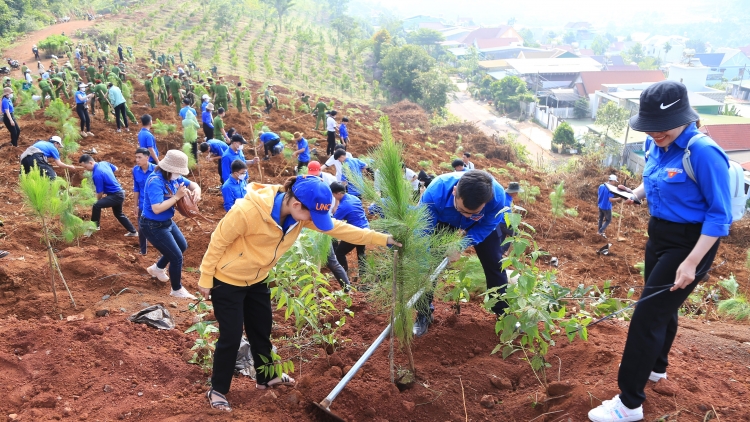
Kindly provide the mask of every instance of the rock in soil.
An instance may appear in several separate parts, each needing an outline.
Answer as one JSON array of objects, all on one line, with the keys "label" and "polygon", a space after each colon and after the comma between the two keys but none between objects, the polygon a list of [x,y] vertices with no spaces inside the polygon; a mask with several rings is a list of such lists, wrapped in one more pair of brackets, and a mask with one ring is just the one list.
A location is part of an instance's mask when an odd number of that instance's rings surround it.
[{"label": "rock in soil", "polygon": [[485,395],[481,398],[480,403],[485,408],[489,409],[493,408],[495,404],[495,400],[494,396],[490,395]]},{"label": "rock in soil", "polygon": [[109,385],[105,385],[103,389],[103,391],[108,393],[113,391],[113,388]]},{"label": "rock in soil", "polygon": [[97,317],[104,317],[108,315],[109,315],[109,309],[101,309],[103,310],[99,310],[95,313]]},{"label": "rock in soil", "polygon": [[677,386],[671,381],[667,379],[661,379],[656,383],[655,383],[652,389],[659,394],[667,396],[675,396],[678,390]]},{"label": "rock in soil", "polygon": [[402,404],[407,413],[411,413],[414,411],[415,407],[415,403],[408,401],[403,401]]},{"label": "rock in soil", "polygon": [[341,368],[337,366],[332,366],[330,369],[325,372],[326,375],[331,377],[335,379],[339,379],[343,376],[343,372]]},{"label": "rock in soil", "polygon": [[489,378],[492,385],[501,390],[512,390],[512,384],[510,379],[502,375],[500,376],[490,375]]},{"label": "rock in soil", "polygon": [[549,384],[547,388],[547,392],[549,397],[555,397],[564,395],[570,392],[575,386],[575,382],[572,382],[567,380],[563,382],[553,382]]},{"label": "rock in soil", "polygon": [[286,397],[286,401],[290,404],[293,405],[297,405],[299,402],[299,398],[298,394],[293,392]]}]

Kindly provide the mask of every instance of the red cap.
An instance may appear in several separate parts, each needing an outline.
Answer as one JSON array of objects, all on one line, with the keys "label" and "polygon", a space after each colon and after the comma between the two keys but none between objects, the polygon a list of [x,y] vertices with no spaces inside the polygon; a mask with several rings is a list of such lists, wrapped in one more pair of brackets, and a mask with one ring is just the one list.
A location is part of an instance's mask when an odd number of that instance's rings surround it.
[{"label": "red cap", "polygon": [[308,165],[308,174],[313,176],[317,176],[320,174],[321,168],[321,164],[317,161],[310,161]]}]

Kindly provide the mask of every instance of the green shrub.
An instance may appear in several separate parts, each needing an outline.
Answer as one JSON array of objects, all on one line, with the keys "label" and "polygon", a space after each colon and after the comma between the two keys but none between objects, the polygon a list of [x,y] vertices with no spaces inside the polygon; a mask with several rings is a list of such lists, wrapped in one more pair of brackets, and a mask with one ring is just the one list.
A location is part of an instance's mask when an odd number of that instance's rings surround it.
[{"label": "green shrub", "polygon": [[72,40],[66,36],[60,35],[51,35],[46,38],[37,44],[38,49],[43,51],[48,55],[55,55],[60,56],[65,55],[66,49],[65,42],[72,45]]}]

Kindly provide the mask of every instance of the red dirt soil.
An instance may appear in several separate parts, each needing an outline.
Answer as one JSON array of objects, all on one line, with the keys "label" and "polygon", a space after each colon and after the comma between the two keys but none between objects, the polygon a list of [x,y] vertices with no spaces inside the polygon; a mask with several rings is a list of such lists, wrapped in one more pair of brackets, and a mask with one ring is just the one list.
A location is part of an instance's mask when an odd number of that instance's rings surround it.
[{"label": "red dirt soil", "polygon": [[[12,252],[0,262],[0,380],[6,391],[0,412],[16,415],[16,420],[91,420],[188,421],[205,419],[283,421],[320,419],[311,402],[320,402],[387,324],[386,315],[372,308],[362,293],[354,293],[354,318],[349,318],[340,335],[350,341],[330,356],[312,344],[302,348],[301,356],[290,344],[277,340],[282,356],[295,357],[297,388],[279,388],[272,393],[257,390],[249,378],[236,378],[228,397],[236,411],[229,415],[209,409],[205,399],[206,376],[184,359],[196,336],[182,333],[193,321],[186,302],[175,302],[176,329],[166,333],[128,322],[125,317],[149,305],[161,303],[169,307],[168,285],[151,280],[144,270],[158,258],[153,247],[145,258],[137,254],[137,240],[122,237],[124,231],[110,213],[103,214],[101,232],[73,244],[55,243],[62,269],[79,307],[74,310],[58,281],[59,310],[55,309],[49,285],[49,272],[37,222],[28,217],[17,187],[18,155],[35,140],[51,136],[41,111],[21,119],[21,147],[2,146],[0,173],[0,249]],[[413,345],[418,382],[402,393],[389,382],[387,347],[381,347],[333,404],[332,409],[347,420],[435,420],[584,421],[588,410],[617,393],[616,373],[627,330],[627,322],[607,322],[591,329],[589,342],[569,343],[562,337],[549,353],[550,395],[545,392],[526,363],[514,356],[505,361],[490,353],[497,343],[493,318],[475,302],[463,305],[461,315],[455,315],[447,303],[437,302],[434,326]],[[626,208],[622,224],[623,243],[613,240],[609,257],[595,254],[605,241],[596,234],[596,189],[609,172],[588,167],[570,175],[537,174],[532,168],[508,168],[509,175],[497,179],[505,186],[510,180],[527,180],[542,189],[536,204],[523,204],[529,211],[524,220],[536,228],[539,246],[559,258],[558,278],[563,286],[602,285],[606,279],[623,289],[643,283],[633,265],[642,260],[647,209]],[[714,408],[723,421],[750,420],[747,393],[750,383],[750,331],[746,325],[722,323],[711,312],[702,318],[684,319],[672,352],[668,380],[647,386],[646,421],[669,415],[669,420],[700,421]],[[510,152],[467,124],[430,130],[425,113],[414,104],[400,103],[382,110],[390,116],[394,135],[406,145],[405,163],[416,170],[418,160],[433,160],[434,170],[454,153],[459,132],[465,149],[489,157],[473,159],[478,168],[505,168]],[[130,133],[115,134],[113,125],[104,123],[100,111],[91,124],[96,137],[83,139],[81,150],[97,149],[96,159],[109,161],[121,168],[118,176],[128,194],[125,213],[134,219],[131,171],[138,127],[133,123]],[[733,272],[747,293],[748,273],[744,266],[750,223],[738,222],[720,249],[718,262],[727,261],[711,275],[712,282]],[[359,109],[362,113],[349,114],[353,153],[362,154],[379,143],[377,120],[380,112],[367,106],[336,103],[338,110]],[[182,283],[195,292],[198,267],[210,237],[193,223],[185,220],[178,222],[188,241]],[[273,131],[306,132],[307,139],[318,138],[317,151],[324,151],[324,135],[314,134],[312,117],[276,109],[264,121]],[[172,106],[147,109],[143,88],[136,82],[134,115],[148,113],[164,122],[178,124],[178,134],[157,138],[160,151],[181,146],[180,124]],[[215,166],[204,167],[192,178],[202,184],[205,196],[200,205],[203,214],[218,221],[224,214]],[[566,179],[567,207],[577,208],[580,217],[551,219],[549,193],[561,179]],[[263,164],[264,182],[280,182],[291,168],[279,156]],[[225,122],[248,134],[253,121],[230,107]],[[273,338],[292,335],[293,326],[276,314]],[[83,313],[83,321],[66,322],[59,319]],[[486,394],[495,405],[488,409],[479,403]],[[408,367],[404,353],[397,353],[397,365]],[[98,318],[93,313],[108,308],[109,316]],[[250,169],[250,180],[258,181],[257,169]],[[616,220],[609,228],[610,238],[615,238]],[[438,145],[436,149],[425,147],[425,140]],[[287,92],[277,92],[285,104]]]}]

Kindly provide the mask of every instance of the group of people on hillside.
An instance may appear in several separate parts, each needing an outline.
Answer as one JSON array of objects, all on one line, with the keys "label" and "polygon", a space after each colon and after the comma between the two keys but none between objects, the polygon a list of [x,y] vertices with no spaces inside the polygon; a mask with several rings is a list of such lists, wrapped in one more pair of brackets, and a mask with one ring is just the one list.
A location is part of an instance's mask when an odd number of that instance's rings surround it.
[{"label": "group of people on hillside", "polygon": [[[314,160],[303,132],[293,133],[298,175],[289,178],[283,185],[247,184],[248,166],[258,163],[260,156],[248,161],[242,151],[247,142],[238,132],[224,129],[222,116],[228,108],[230,96],[215,84],[212,95],[201,95],[201,121],[206,139],[194,151],[204,153],[208,161],[216,161],[226,213],[214,230],[200,267],[199,294],[212,300],[220,331],[214,358],[212,385],[206,396],[212,408],[232,411],[227,396],[244,327],[257,369],[256,385],[259,390],[297,383],[288,374],[272,375],[260,369],[271,357],[272,310],[267,277],[278,260],[292,245],[304,228],[323,232],[340,239],[326,262],[345,290],[350,288],[346,255],[354,249],[362,260],[365,245],[400,245],[391,236],[370,230],[366,210],[356,187],[347,181],[347,173],[370,174],[378,181],[377,170],[348,152],[347,118],[336,128],[336,112],[320,101],[315,107],[316,127],[324,121],[327,135],[326,163]],[[599,234],[603,236],[611,218],[611,203],[622,201],[628,205],[647,198],[651,216],[645,255],[645,288],[663,289],[635,308],[618,375],[619,394],[588,412],[593,422],[625,422],[642,420],[646,384],[667,378],[668,355],[676,333],[679,307],[711,268],[722,236],[726,236],[732,221],[726,154],[710,138],[697,130],[698,116],[690,106],[686,87],[678,82],[666,81],[653,84],[641,93],[639,113],[630,119],[632,129],[646,133],[646,163],[642,184],[633,190],[618,184],[618,190],[631,193],[630,199],[616,199],[604,185],[599,188]],[[79,165],[91,172],[98,198],[90,216],[98,228],[102,209],[110,207],[129,237],[139,237],[140,252],[146,254],[148,242],[162,255],[146,272],[162,282],[170,282],[172,297],[196,299],[181,283],[183,255],[188,245],[173,219],[176,203],[187,194],[195,201],[201,201],[201,186],[185,177],[189,174],[187,154],[173,149],[161,157],[150,129],[151,115],[143,115],[132,172],[138,224],[134,226],[123,212],[125,194],[117,178],[118,168],[106,161],[96,162],[91,155],[81,155]],[[469,153],[451,163],[454,172],[433,177],[404,167],[404,178],[415,186],[419,205],[426,208],[434,230],[460,230],[467,246],[474,248],[484,271],[488,288],[497,287],[501,296],[509,281],[501,266],[504,236],[512,235],[501,221],[521,186],[514,182],[505,189],[488,173],[475,169]],[[61,138],[56,136],[35,143],[20,155],[25,173],[36,168],[49,178],[56,177],[52,164],[72,170],[78,168],[60,161]],[[3,89],[2,115],[16,146],[20,129],[13,114],[12,90]],[[94,98],[83,83],[75,95],[82,135],[91,136],[85,105]],[[424,337],[432,321],[432,296],[428,295],[428,306],[419,309],[413,334]],[[259,135],[264,147],[264,160],[279,152],[280,136],[266,129]],[[183,119],[198,119],[188,94],[171,97]],[[120,96],[109,88],[107,95],[127,130],[127,111],[120,107]],[[508,303],[500,299],[491,310],[498,316],[503,316]],[[685,155],[696,175],[690,177],[685,168]],[[606,183],[620,183],[613,173]],[[456,260],[461,253],[452,253],[448,258]],[[342,143],[336,143],[337,128]]]}]

